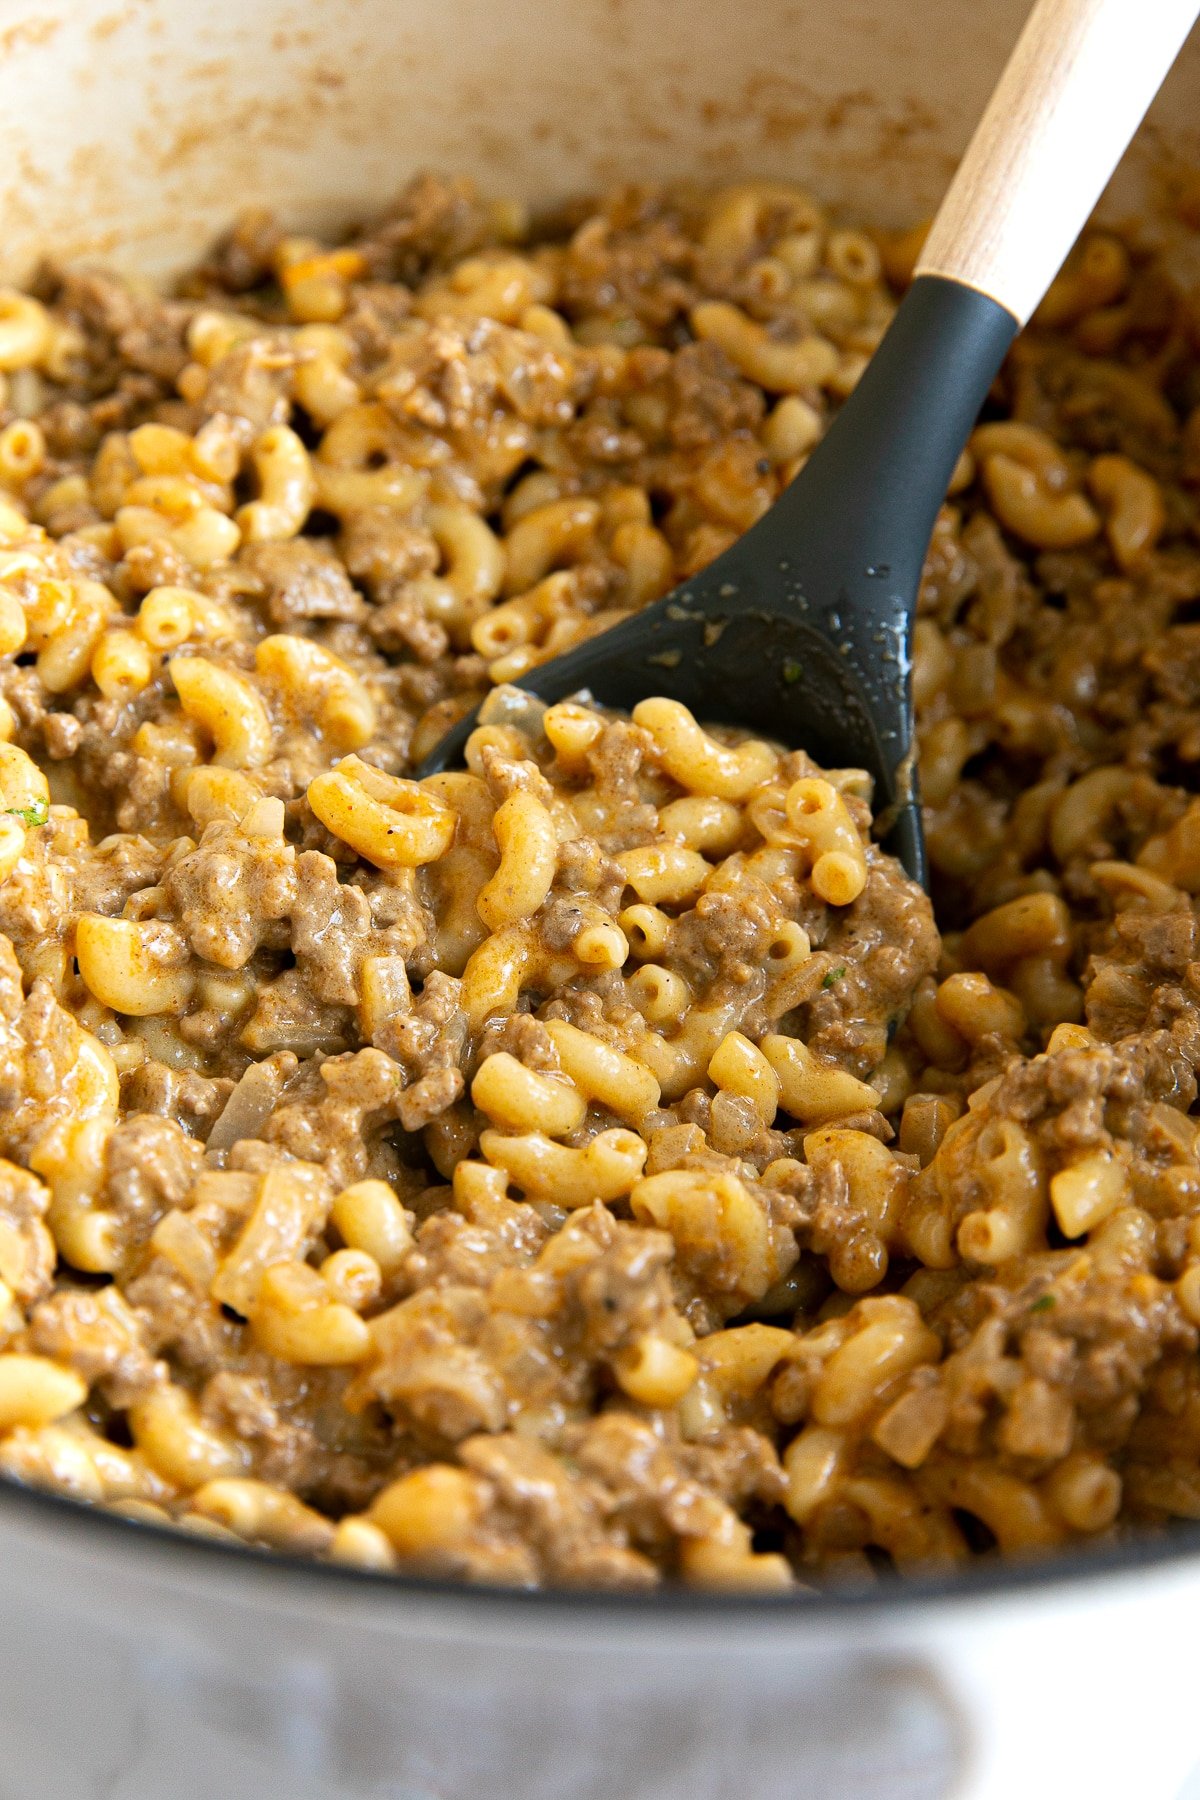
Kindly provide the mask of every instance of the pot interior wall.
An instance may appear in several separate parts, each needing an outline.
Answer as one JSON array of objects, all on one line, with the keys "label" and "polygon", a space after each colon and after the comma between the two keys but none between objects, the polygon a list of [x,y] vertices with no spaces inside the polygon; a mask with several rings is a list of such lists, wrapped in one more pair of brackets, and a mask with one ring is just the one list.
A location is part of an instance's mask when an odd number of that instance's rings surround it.
[{"label": "pot interior wall", "polygon": [[[297,228],[329,228],[380,208],[414,170],[465,171],[491,191],[540,200],[613,180],[687,174],[714,179],[753,174],[800,179],[856,216],[901,223],[932,209],[1029,5],[1022,0],[768,0],[732,10],[721,0],[509,0],[255,0],[253,5],[207,0],[0,0],[0,255],[6,276],[20,275],[47,245],[66,256],[98,256],[157,277],[189,260],[240,206],[269,203]],[[1142,204],[1162,169],[1166,141],[1176,159],[1200,161],[1200,130],[1187,100],[1200,88],[1200,38],[1193,37],[1126,169],[1119,205]]]}]

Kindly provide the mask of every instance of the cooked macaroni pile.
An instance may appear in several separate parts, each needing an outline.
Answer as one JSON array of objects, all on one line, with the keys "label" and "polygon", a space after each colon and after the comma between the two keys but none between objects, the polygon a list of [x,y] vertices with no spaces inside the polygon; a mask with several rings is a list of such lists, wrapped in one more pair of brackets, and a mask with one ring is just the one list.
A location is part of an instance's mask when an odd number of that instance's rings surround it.
[{"label": "cooked macaroni pile", "polygon": [[[768,1588],[1043,1548],[1200,1514],[1200,963],[1194,895],[1200,891],[1200,317],[1146,248],[1093,231],[1013,353],[957,473],[930,552],[916,639],[916,696],[937,910],[872,843],[865,777],[702,724],[661,698],[620,719],[579,700],[545,709],[503,684],[698,570],[771,506],[862,371],[907,281],[918,242],[841,229],[792,187],[625,193],[539,221],[424,178],[376,229],[332,250],[248,217],[171,300],[91,271],[43,269],[31,294],[0,293],[0,1472],[144,1519],[377,1568],[513,1583]],[[414,783],[412,765],[491,686],[463,771]]]}]

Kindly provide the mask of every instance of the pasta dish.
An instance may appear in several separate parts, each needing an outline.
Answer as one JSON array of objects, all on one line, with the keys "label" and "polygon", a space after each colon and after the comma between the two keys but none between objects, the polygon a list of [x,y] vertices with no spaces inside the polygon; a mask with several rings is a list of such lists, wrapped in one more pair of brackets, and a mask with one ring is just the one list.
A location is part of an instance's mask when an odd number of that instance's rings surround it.
[{"label": "pasta dish", "polygon": [[[913,659],[933,901],[874,842],[868,780],[648,698],[624,718],[584,696],[546,708],[513,686],[533,666],[668,592],[752,526],[801,467],[885,331],[921,240],[847,228],[790,185],[625,190],[532,218],[454,181],[418,178],[383,220],[332,247],[247,215],[168,298],[95,269],[46,267],[0,311],[0,1474],[146,1521],[373,1568],[527,1586],[787,1588],[1057,1547],[1200,1515],[1200,945],[1200,315],[1138,238],[1092,228],[1011,354],[954,477],[926,564]],[[414,781],[412,768],[486,694],[463,770]]]}]

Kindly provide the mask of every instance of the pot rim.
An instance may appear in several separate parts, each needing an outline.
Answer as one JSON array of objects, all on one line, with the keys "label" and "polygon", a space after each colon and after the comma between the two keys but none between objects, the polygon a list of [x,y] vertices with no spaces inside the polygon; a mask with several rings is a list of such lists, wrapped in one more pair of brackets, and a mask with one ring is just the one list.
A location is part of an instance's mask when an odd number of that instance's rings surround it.
[{"label": "pot rim", "polygon": [[666,1586],[643,1592],[586,1588],[525,1588],[374,1570],[200,1536],[168,1525],[123,1517],[100,1506],[20,1484],[0,1475],[0,1539],[7,1517],[48,1525],[76,1543],[97,1535],[118,1555],[128,1550],[156,1571],[167,1561],[205,1586],[207,1572],[218,1578],[241,1571],[288,1603],[325,1591],[344,1599],[393,1605],[398,1597],[445,1606],[457,1616],[478,1614],[482,1625],[516,1610],[527,1623],[561,1624],[568,1612],[637,1629],[652,1629],[663,1622],[796,1625],[810,1619],[833,1624],[859,1618],[895,1624],[901,1615],[1023,1594],[1035,1598],[1057,1588],[1080,1589],[1103,1578],[1127,1576],[1200,1557],[1200,1521],[1179,1522],[1157,1534],[1142,1533],[1100,1548],[1078,1547],[1061,1554],[1011,1559],[981,1558],[964,1568],[811,1591],[754,1593]]}]

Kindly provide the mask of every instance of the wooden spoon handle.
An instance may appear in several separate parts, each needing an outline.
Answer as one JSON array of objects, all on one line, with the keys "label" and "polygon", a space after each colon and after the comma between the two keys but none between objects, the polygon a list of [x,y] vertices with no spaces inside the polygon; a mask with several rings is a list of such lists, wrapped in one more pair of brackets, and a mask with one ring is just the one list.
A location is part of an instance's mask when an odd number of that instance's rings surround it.
[{"label": "wooden spoon handle", "polygon": [[1200,0],[1037,0],[932,225],[915,273],[949,277],[994,299],[1023,324],[1039,302],[1086,221],[1170,67],[1200,9]]}]

